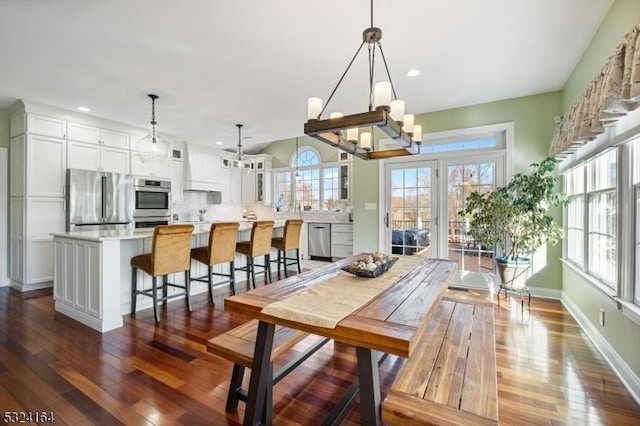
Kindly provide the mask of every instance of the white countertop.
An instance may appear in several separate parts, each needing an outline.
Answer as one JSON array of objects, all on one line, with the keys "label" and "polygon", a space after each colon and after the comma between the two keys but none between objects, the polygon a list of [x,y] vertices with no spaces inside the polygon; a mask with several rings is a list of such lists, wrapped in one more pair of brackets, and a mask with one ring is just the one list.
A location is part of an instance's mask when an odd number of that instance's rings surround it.
[{"label": "white countertop", "polygon": [[[144,229],[120,230],[96,231],[78,231],[58,233],[52,233],[53,237],[91,241],[122,240],[153,238],[153,228],[146,228]],[[208,222],[202,222],[192,223],[194,226],[193,234],[201,234],[208,233],[211,227],[212,221]],[[239,231],[246,231],[251,230],[254,222],[248,221],[240,221],[240,226]],[[276,220],[273,228],[279,228],[283,227],[285,221],[281,220]],[[186,224],[188,222],[181,222]]]}]

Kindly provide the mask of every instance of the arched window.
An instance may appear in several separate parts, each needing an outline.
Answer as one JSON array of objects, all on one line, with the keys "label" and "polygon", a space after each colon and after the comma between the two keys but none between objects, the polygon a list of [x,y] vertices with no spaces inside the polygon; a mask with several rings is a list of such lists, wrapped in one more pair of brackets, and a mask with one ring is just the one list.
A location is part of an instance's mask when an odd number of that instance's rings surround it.
[{"label": "arched window", "polygon": [[277,210],[328,210],[333,211],[340,208],[340,194],[338,188],[338,168],[336,164],[323,165],[319,154],[313,147],[302,147],[292,154],[290,162],[290,169],[278,170],[274,175],[274,180],[276,191],[275,206]]},{"label": "arched window", "polygon": [[292,157],[291,166],[292,168],[296,168],[320,165],[320,158],[316,150],[310,147],[306,147],[298,151],[298,154],[294,153]]}]

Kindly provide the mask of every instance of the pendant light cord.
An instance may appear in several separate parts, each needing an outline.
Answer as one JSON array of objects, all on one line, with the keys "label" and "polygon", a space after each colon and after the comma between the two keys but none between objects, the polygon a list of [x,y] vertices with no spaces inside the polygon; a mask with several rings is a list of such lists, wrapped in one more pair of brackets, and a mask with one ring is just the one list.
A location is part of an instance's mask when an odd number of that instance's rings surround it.
[{"label": "pendant light cord", "polygon": [[159,98],[158,97],[157,95],[149,94],[148,96],[151,98],[152,102],[152,113],[151,120],[150,124],[152,125],[152,142],[154,145],[157,141],[156,132],[156,127],[157,123],[155,117],[155,100]]}]

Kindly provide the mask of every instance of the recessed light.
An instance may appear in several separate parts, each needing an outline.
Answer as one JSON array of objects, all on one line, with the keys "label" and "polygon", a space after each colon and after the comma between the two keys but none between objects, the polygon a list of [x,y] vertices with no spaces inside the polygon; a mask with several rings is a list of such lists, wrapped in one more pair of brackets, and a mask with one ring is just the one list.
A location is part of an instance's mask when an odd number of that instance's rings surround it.
[{"label": "recessed light", "polygon": [[407,71],[406,74],[409,77],[415,77],[419,75],[420,74],[420,70],[415,68]]},{"label": "recessed light", "polygon": [[86,113],[91,111],[90,110],[88,107],[81,106],[77,107],[77,110]]},{"label": "recessed light", "polygon": [[220,141],[216,141],[215,144],[218,145],[223,145],[223,142]]}]

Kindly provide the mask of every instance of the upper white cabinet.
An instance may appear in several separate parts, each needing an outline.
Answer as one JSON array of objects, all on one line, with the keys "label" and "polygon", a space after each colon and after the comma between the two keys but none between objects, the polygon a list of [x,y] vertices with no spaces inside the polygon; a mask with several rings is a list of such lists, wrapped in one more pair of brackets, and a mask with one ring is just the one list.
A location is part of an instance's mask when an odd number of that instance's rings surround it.
[{"label": "upper white cabinet", "polygon": [[66,137],[66,127],[67,123],[66,120],[51,117],[43,116],[37,114],[27,113],[27,131],[32,134],[36,134],[44,136],[49,136],[62,139]]},{"label": "upper white cabinet", "polygon": [[174,148],[172,150],[171,163],[172,161],[171,168],[172,177],[171,180],[171,186],[172,202],[182,202],[184,199],[184,175],[183,150]]},{"label": "upper white cabinet", "polygon": [[27,196],[63,197],[65,193],[66,171],[66,141],[63,139],[37,135],[28,134],[26,139],[27,143],[26,152],[26,172]]},{"label": "upper white cabinet", "polygon": [[126,149],[112,148],[112,147],[83,142],[78,142],[69,140],[67,148],[68,152],[68,168],[73,168],[103,171],[128,174],[130,170],[130,151]]},{"label": "upper white cabinet", "polygon": [[107,146],[114,148],[129,149],[129,134],[112,130],[97,127],[81,123],[76,123],[69,121],[67,127],[67,139],[70,141],[75,141]]},{"label": "upper white cabinet", "polygon": [[130,169],[129,134],[80,123],[70,121],[67,126],[68,152],[68,167],[128,174]]},{"label": "upper white cabinet", "polygon": [[261,203],[270,204],[272,201],[272,193],[271,188],[272,182],[272,163],[271,156],[266,155],[253,158],[252,169],[242,172],[241,181],[242,191],[242,203]]}]

